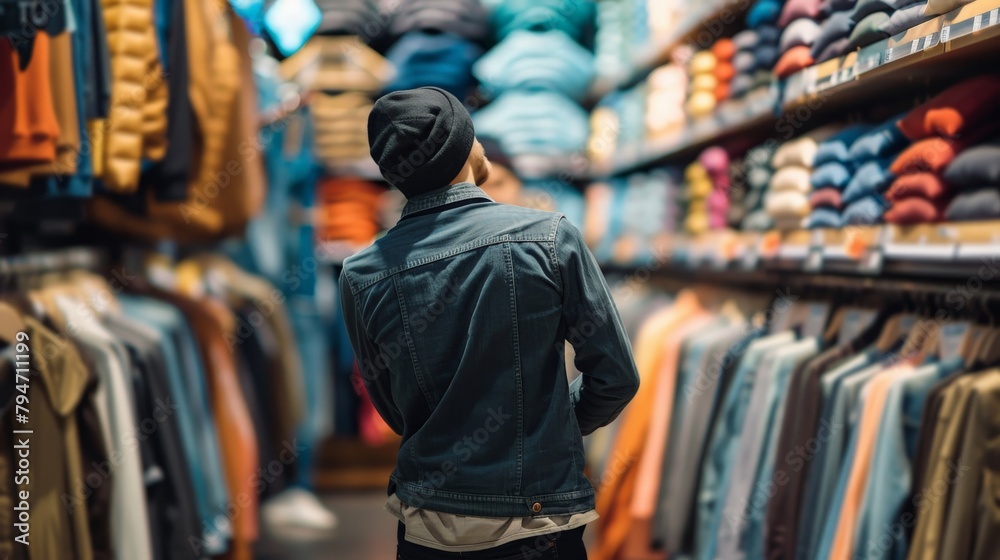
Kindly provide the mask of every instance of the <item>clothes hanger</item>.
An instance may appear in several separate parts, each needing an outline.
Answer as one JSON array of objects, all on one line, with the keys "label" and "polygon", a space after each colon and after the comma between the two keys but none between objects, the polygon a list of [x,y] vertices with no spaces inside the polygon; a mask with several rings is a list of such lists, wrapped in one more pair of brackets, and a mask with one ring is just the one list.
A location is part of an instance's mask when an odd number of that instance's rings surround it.
[{"label": "clothes hanger", "polygon": [[17,334],[26,330],[26,326],[21,316],[15,308],[4,302],[0,301],[0,342],[10,345],[14,344],[17,340]]}]

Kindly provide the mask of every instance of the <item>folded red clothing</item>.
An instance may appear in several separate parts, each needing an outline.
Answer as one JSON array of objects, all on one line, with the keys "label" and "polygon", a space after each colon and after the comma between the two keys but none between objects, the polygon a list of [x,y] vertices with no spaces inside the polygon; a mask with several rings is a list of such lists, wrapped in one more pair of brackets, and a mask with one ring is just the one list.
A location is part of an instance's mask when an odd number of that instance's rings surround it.
[{"label": "folded red clothing", "polygon": [[923,223],[936,223],[944,220],[944,213],[948,203],[948,199],[933,201],[918,197],[911,197],[896,201],[885,213],[883,217],[886,222],[901,225],[909,225]]},{"label": "folded red clothing", "polygon": [[925,103],[912,110],[898,124],[901,131],[912,140],[918,140],[934,135],[953,137],[967,133],[987,118],[997,113],[1000,108],[996,101],[1000,93],[1000,75],[983,75],[968,79],[945,90]]},{"label": "folded red clothing", "polygon": [[891,202],[916,197],[934,201],[940,200],[950,194],[950,188],[940,176],[930,172],[921,172],[899,176],[891,185],[886,193],[887,200]]},{"label": "folded red clothing", "polygon": [[812,208],[817,208],[824,207],[839,210],[842,208],[842,195],[839,189],[827,187],[815,191],[809,196],[809,201]]},{"label": "folded red clothing", "polygon": [[787,50],[778,60],[773,70],[774,74],[780,78],[785,78],[803,69],[812,65],[814,61],[810,53],[810,46],[800,45]]}]

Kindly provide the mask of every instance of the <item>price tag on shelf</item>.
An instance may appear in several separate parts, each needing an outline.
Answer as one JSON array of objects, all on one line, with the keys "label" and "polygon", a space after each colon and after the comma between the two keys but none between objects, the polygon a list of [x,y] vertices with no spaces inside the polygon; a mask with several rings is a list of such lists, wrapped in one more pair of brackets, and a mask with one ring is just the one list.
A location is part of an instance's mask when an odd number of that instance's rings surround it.
[{"label": "price tag on shelf", "polygon": [[973,32],[978,32],[982,28],[983,18],[984,14],[976,15],[973,21]]},{"label": "price tag on shelf", "polygon": [[763,235],[760,241],[758,251],[760,258],[768,259],[772,259],[776,257],[781,246],[781,234],[777,231],[769,231]]},{"label": "price tag on shelf", "polygon": [[811,236],[809,253],[803,266],[807,272],[819,272],[822,268],[825,237],[823,230],[818,229],[812,231]]},{"label": "price tag on shelf", "polygon": [[940,34],[940,42],[944,43],[950,40],[951,27],[950,25],[946,25],[941,28]]}]

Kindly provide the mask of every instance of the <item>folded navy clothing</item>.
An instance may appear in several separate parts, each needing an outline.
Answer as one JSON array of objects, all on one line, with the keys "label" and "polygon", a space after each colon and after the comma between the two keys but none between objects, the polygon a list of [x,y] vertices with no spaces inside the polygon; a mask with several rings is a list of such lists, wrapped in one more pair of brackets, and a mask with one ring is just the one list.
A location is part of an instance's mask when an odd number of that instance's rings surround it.
[{"label": "folded navy clothing", "polygon": [[891,14],[889,20],[882,24],[881,30],[890,36],[903,32],[915,26],[934,18],[935,16],[925,13],[925,8],[927,4],[926,0],[922,0],[898,9]]},{"label": "folded navy clothing", "polygon": [[962,189],[984,185],[1000,185],[1000,143],[995,142],[972,147],[960,152],[948,165],[943,174],[946,183],[955,187]]},{"label": "folded navy clothing", "polygon": [[558,155],[584,151],[589,134],[589,115],[574,101],[557,93],[544,91],[530,92],[514,90],[505,93],[485,107],[476,112],[473,117],[477,134],[496,138],[506,153],[512,156],[525,154]]},{"label": "folded navy clothing", "polygon": [[832,161],[814,168],[810,176],[810,184],[815,189],[827,187],[833,187],[839,189],[843,189],[851,180],[852,175],[849,169],[842,163],[838,161]]},{"label": "folded navy clothing", "polygon": [[817,167],[823,164],[831,162],[842,162],[850,166],[852,159],[849,154],[849,149],[852,144],[864,134],[871,130],[871,125],[867,124],[857,124],[848,126],[839,131],[829,138],[820,143],[813,161],[813,165]]},{"label": "folded navy clothing", "polygon": [[451,93],[460,99],[464,99],[470,92],[473,82],[471,71],[473,63],[482,55],[482,48],[476,43],[455,35],[445,33],[435,34],[414,31],[406,34],[389,49],[385,57],[396,67],[396,76],[392,83],[387,86],[386,91],[396,91],[425,86],[436,86]]},{"label": "folded navy clothing", "polygon": [[580,101],[586,94],[594,74],[594,56],[561,30],[537,32],[517,30],[508,35],[473,66],[473,73],[491,98],[513,89],[554,91]]},{"label": "folded navy clothing", "polygon": [[842,199],[845,205],[866,197],[884,192],[896,177],[890,170],[893,158],[885,158],[867,162],[858,167],[844,191]]},{"label": "folded navy clothing", "polygon": [[883,216],[889,205],[881,195],[873,194],[856,201],[848,205],[843,212],[842,218],[844,225],[869,225],[881,223],[883,220]]},{"label": "folded navy clothing", "polygon": [[838,229],[843,226],[843,220],[839,212],[833,209],[822,207],[813,210],[806,219],[805,227],[808,229],[825,228],[833,228]]},{"label": "folded navy clothing", "polygon": [[755,28],[767,24],[772,24],[776,23],[780,15],[783,6],[782,0],[758,0],[749,10],[746,17],[746,23],[748,27]]},{"label": "folded navy clothing", "polygon": [[755,63],[754,70],[769,70],[774,67],[780,55],[777,47],[770,45],[765,46],[759,46],[754,51]]},{"label": "folded navy clothing", "polygon": [[763,25],[755,29],[758,37],[758,42],[757,46],[768,45],[776,45],[780,42],[781,30],[773,25]]},{"label": "folded navy clothing", "polygon": [[594,3],[589,0],[503,0],[492,12],[493,27],[498,39],[502,39],[516,30],[544,31],[549,30],[561,30],[579,43],[592,32],[596,13]]},{"label": "folded navy clothing", "polygon": [[907,113],[903,113],[870,130],[858,138],[850,147],[849,156],[856,167],[864,162],[877,158],[894,156],[908,146],[910,142],[895,123]]},{"label": "folded navy clothing", "polygon": [[838,40],[849,36],[855,25],[855,21],[852,17],[850,12],[844,11],[834,13],[822,23],[819,35],[813,43],[811,49],[811,54],[814,59],[819,57],[830,44]]},{"label": "folded navy clothing", "polygon": [[435,31],[453,34],[465,39],[482,43],[489,37],[489,27],[486,11],[478,0],[410,0],[401,3],[394,13],[390,26],[391,33],[396,37],[414,31]]},{"label": "folded navy clothing", "polygon": [[950,221],[993,220],[1000,218],[1000,187],[994,186],[986,186],[968,190],[957,195],[951,202],[945,212],[945,218]]}]

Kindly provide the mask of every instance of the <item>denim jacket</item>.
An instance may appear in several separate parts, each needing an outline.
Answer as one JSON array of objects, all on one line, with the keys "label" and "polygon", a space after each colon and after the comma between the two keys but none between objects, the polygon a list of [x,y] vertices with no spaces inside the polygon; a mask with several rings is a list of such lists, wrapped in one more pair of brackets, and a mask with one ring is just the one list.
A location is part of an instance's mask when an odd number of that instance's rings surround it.
[{"label": "denim jacket", "polygon": [[[559,214],[495,203],[478,187],[464,182],[446,189],[410,199],[400,222],[382,238],[345,262],[341,294],[346,322],[364,383],[380,416],[403,438],[388,491],[409,506],[462,515],[496,517],[546,516],[586,511],[594,508],[594,488],[584,476],[583,436],[613,421],[636,392],[639,380],[626,335],[602,273],[578,231]],[[583,374],[569,386],[564,361],[565,340],[574,345],[576,366]]]}]

